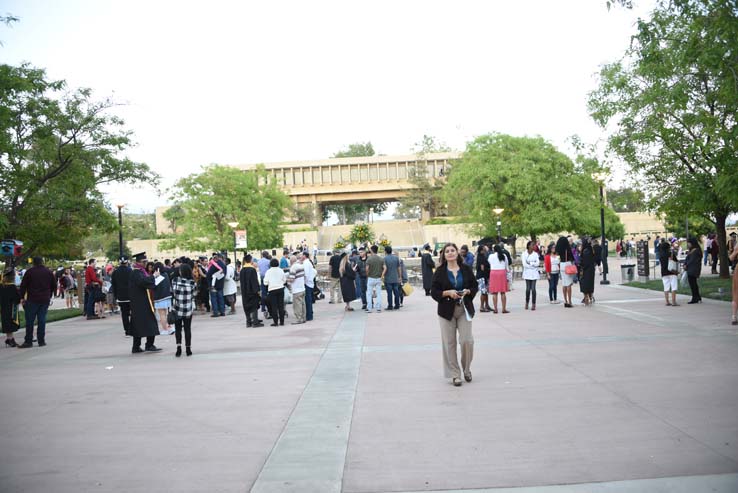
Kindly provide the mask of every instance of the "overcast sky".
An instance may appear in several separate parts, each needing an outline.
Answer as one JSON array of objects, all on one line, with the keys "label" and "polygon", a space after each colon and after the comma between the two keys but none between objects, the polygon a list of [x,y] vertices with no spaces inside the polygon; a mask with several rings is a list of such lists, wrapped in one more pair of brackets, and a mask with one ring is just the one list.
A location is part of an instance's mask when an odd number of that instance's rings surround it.
[{"label": "overcast sky", "polygon": [[607,9],[605,0],[477,1],[267,2],[81,1],[3,0],[0,10],[21,18],[11,29],[0,27],[0,61],[15,64],[25,61],[46,69],[52,79],[66,79],[71,87],[91,87],[99,99],[109,95],[129,105],[119,110],[139,143],[128,156],[145,162],[162,175],[160,198],[150,189],[132,194],[118,188],[109,192],[111,202],[124,198],[131,210],[143,211],[168,202],[166,190],[176,179],[210,163],[231,164],[326,158],[352,142],[371,141],[378,154],[405,154],[427,133],[461,151],[475,135],[494,131],[516,135],[541,135],[568,153],[566,138],[576,133],[591,144],[605,138],[586,113],[586,96],[595,86],[598,66],[621,57],[628,45],[637,17],[648,14],[653,2],[637,0],[635,10]]}]

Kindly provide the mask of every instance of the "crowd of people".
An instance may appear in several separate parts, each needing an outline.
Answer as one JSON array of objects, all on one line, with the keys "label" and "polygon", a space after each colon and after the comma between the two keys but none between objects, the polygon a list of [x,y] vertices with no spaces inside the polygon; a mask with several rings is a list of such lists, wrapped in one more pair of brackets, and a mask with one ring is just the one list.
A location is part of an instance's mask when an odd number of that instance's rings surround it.
[{"label": "crowd of people", "polygon": [[[260,327],[270,319],[272,326],[283,326],[289,317],[286,306],[292,304],[293,325],[305,324],[315,319],[314,302],[325,297],[319,287],[317,264],[305,244],[292,251],[285,249],[281,258],[262,250],[258,259],[249,254],[235,264],[224,254],[150,262],[144,252],[120,258],[117,268],[109,263],[98,269],[95,258],[87,261],[84,276],[84,312],[88,321],[104,318],[106,313],[120,313],[125,337],[132,337],[132,353],[158,352],[156,336],[175,335],[177,358],[182,355],[183,333],[185,354],[192,356],[192,318],[196,312],[215,318],[236,314],[239,287],[247,327]],[[466,245],[446,244],[436,262],[430,245],[423,246],[420,261],[423,290],[436,301],[442,336],[444,374],[456,385],[472,381],[471,364],[474,343],[471,329],[476,293],[480,294],[479,312],[508,313],[508,294],[513,288],[513,258],[504,243],[479,244],[474,255]],[[330,304],[342,304],[345,312],[354,312],[353,302],[358,301],[367,313],[382,312],[384,291],[387,311],[402,309],[406,295],[412,293],[404,260],[385,245],[382,256],[377,245],[366,245],[346,251],[336,250],[329,256],[326,282]],[[536,310],[538,281],[545,277],[548,285],[548,302],[573,309],[573,285],[578,284],[584,306],[593,306],[597,271],[602,272],[602,249],[596,240],[561,237],[544,248],[539,241],[529,240],[519,259],[522,279],[525,283],[524,310]],[[40,257],[32,258],[33,266],[24,272],[5,271],[0,286],[0,309],[6,346],[26,348],[46,345],[45,328],[47,311],[52,297],[62,297],[69,308],[76,286],[76,274],[71,268],[47,269]],[[657,239],[655,243],[656,262],[660,269],[666,306],[678,306],[677,291],[680,282],[691,287],[690,305],[702,302],[698,281],[707,258],[696,238],[687,239],[684,253],[679,238]],[[19,305],[26,314],[26,339],[19,345],[12,334],[19,329]],[[732,324],[738,325],[738,276],[733,276]],[[733,234],[729,260],[733,269],[738,261],[738,245]],[[716,254],[714,244],[706,244],[711,256]],[[457,344],[461,349],[461,366],[456,355]],[[37,322],[36,340],[33,329]]]}]

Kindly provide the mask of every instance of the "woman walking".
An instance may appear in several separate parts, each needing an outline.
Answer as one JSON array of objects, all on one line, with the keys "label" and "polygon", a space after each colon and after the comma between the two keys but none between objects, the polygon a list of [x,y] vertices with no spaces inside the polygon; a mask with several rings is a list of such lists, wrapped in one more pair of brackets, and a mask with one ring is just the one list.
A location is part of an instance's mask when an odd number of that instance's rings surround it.
[{"label": "woman walking", "polygon": [[596,264],[592,246],[590,239],[585,237],[582,241],[582,246],[579,265],[580,289],[584,296],[584,301],[585,306],[591,306],[594,301],[593,292],[594,294],[595,266]]},{"label": "woman walking", "polygon": [[547,252],[544,258],[544,265],[549,285],[548,291],[550,303],[555,304],[559,303],[557,296],[557,289],[560,271],[560,259],[555,250],[555,244],[552,242],[548,247]]},{"label": "woman walking", "polygon": [[506,307],[506,293],[508,290],[508,285],[507,274],[510,267],[507,257],[502,250],[499,244],[495,244],[492,253],[488,256],[488,260],[490,267],[490,276],[488,286],[488,292],[493,295],[493,305],[492,312],[498,314],[498,295],[501,295],[502,305],[502,314],[510,313]]},{"label": "woman walking", "polygon": [[158,262],[154,266],[154,271],[160,274],[155,278],[156,286],[153,295],[155,308],[159,319],[160,331],[160,335],[172,335],[176,330],[169,325],[167,319],[171,304],[172,294],[170,280],[162,263]]},{"label": "woman walking", "polygon": [[490,312],[488,292],[488,283],[490,272],[490,268],[487,251],[484,245],[479,245],[476,256],[476,276],[480,297],[480,312]]},{"label": "woman walking", "polygon": [[264,276],[263,283],[268,291],[267,298],[270,315],[273,321],[271,326],[284,325],[285,312],[284,301],[284,288],[287,278],[286,274],[279,266],[279,260],[272,258],[269,263],[270,267],[266,272]]},{"label": "woman walking", "polygon": [[181,345],[182,341],[182,330],[184,330],[185,337],[186,355],[192,356],[191,345],[191,330],[192,316],[194,308],[194,297],[195,285],[192,268],[187,262],[180,264],[179,271],[179,275],[173,279],[171,288],[173,295],[173,306],[175,314],[175,333],[177,348],[175,356],[180,357],[182,353]]},{"label": "woman walking", "polygon": [[1,324],[2,330],[5,335],[5,345],[8,347],[18,347],[13,334],[20,329],[18,314],[18,305],[21,301],[18,289],[15,283],[15,274],[13,270],[4,273],[2,277],[2,282],[0,285],[0,308]]},{"label": "woman walking", "polygon": [[349,304],[357,298],[356,293],[355,281],[356,277],[355,266],[349,262],[349,258],[345,252],[342,252],[340,259],[339,269],[340,279],[340,286],[342,298],[345,303],[345,311],[355,311]]},{"label": "woman walking", "polygon": [[[438,303],[437,307],[442,339],[442,352],[445,378],[452,378],[453,386],[462,386],[461,373],[463,369],[464,379],[468,382],[473,381],[470,366],[473,356],[472,319],[475,313],[473,299],[476,294],[478,287],[474,273],[471,268],[460,259],[458,249],[454,243],[448,243],[443,249],[441,254],[440,263],[433,276],[431,292],[432,298]],[[457,332],[458,334],[458,343],[461,347],[461,369],[460,369],[457,356]]]},{"label": "woman walking", "polygon": [[540,264],[540,258],[538,253],[534,251],[535,243],[534,241],[528,241],[526,248],[521,257],[523,269],[523,278],[526,284],[525,303],[525,309],[529,310],[529,303],[532,297],[532,311],[536,311],[536,283],[540,278],[540,274],[538,268]]},{"label": "woman walking", "polygon": [[[666,306],[679,306],[676,301],[678,282],[677,276],[678,272],[678,266],[676,252],[672,247],[670,243],[664,240],[660,242],[658,249],[658,255]],[[671,293],[671,302],[668,294]]]},{"label": "woman walking", "polygon": [[572,308],[572,286],[577,269],[574,263],[574,259],[568,239],[562,235],[556,242],[555,250],[560,259],[560,275],[562,283],[562,292],[564,299],[564,306],[567,308]]},{"label": "woman walking", "polygon": [[687,304],[692,304],[701,303],[702,301],[697,281],[701,273],[702,262],[702,253],[697,241],[693,236],[687,240],[687,245],[688,251],[685,263],[686,263],[687,276],[692,296],[692,298]]}]

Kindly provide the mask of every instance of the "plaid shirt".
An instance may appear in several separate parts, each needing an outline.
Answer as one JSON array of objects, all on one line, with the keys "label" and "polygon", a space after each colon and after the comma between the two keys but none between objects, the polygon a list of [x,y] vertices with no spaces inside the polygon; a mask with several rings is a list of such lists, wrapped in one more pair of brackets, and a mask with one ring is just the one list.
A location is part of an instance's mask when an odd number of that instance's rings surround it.
[{"label": "plaid shirt", "polygon": [[177,277],[172,283],[173,306],[175,314],[178,318],[186,318],[192,316],[193,310],[193,302],[195,285],[193,280]]}]

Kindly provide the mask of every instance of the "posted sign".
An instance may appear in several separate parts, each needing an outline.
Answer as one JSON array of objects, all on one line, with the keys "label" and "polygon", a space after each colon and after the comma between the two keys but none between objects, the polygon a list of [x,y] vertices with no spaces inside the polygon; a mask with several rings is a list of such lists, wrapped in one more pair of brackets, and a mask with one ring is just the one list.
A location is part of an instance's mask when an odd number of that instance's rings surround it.
[{"label": "posted sign", "polygon": [[247,230],[236,230],[235,233],[235,248],[238,249],[245,250],[248,248],[247,243]]}]

